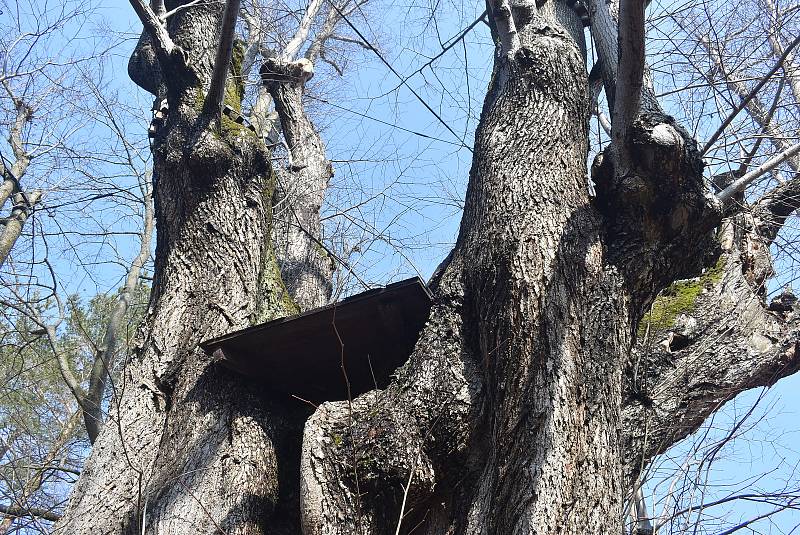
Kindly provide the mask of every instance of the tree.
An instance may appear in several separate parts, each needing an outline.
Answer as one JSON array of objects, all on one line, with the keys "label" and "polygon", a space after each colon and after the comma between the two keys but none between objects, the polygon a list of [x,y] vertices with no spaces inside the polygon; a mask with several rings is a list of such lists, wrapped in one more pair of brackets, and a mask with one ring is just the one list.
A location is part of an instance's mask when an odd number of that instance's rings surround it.
[{"label": "tree", "polygon": [[[110,317],[118,313],[119,302],[116,297],[100,294],[84,304],[77,296],[71,296],[64,304],[54,297],[30,299],[26,313],[21,313],[7,303],[3,303],[3,317],[17,319],[16,324],[2,331],[3,355],[1,372],[5,386],[0,401],[0,425],[3,429],[0,471],[0,494],[4,497],[0,509],[4,516],[0,524],[0,533],[47,533],[52,522],[59,519],[65,500],[64,488],[72,484],[80,473],[87,446],[87,431],[80,425],[83,413],[73,393],[64,387],[61,366],[65,360],[75,372],[89,376],[95,365],[97,349],[105,340]],[[141,288],[131,300],[136,314],[129,314],[125,325],[116,325],[123,351],[131,338],[146,297]],[[65,325],[56,331],[56,327],[41,328],[42,317],[60,316]]]},{"label": "tree", "polygon": [[[104,426],[58,528],[65,533],[298,533],[454,533],[622,532],[625,502],[636,493],[639,476],[653,457],[698,427],[724,401],[749,388],[770,383],[798,370],[797,333],[792,304],[769,311],[763,290],[771,240],[796,206],[796,176],[741,209],[743,188],[798,153],[794,144],[750,172],[715,177],[721,191],[715,196],[703,176],[703,155],[692,135],[662,110],[645,76],[644,3],[590,1],[586,7],[611,120],[610,142],[591,164],[598,197],[590,199],[586,186],[590,110],[594,108],[580,11],[555,2],[488,1],[488,20],[497,46],[492,77],[477,130],[463,218],[456,247],[430,283],[436,302],[414,351],[388,389],[310,410],[291,401],[267,398],[197,349],[201,340],[327,300],[330,274],[323,251],[306,246],[298,263],[287,253],[281,266],[273,242],[272,210],[282,171],[271,169],[268,147],[254,131],[231,119],[241,112],[244,70],[251,48],[237,46],[233,36],[240,3],[131,2],[145,28],[130,65],[131,79],[155,95],[166,121],[154,123],[154,193],[158,228],[153,289],[138,348],[115,391],[113,425]],[[294,38],[284,48],[263,51],[261,99],[272,98],[291,159],[287,175],[313,192],[296,205],[296,226],[306,233],[285,239],[290,245],[317,242],[320,198],[330,176],[322,143],[302,109],[302,92],[318,56],[297,60]],[[335,36],[324,28],[349,20],[344,8],[334,5],[322,16],[309,5],[297,27],[301,42],[315,26],[319,44]],[[776,63],[779,70],[798,40],[789,43]],[[645,343],[633,350],[642,319],[645,329]],[[663,351],[646,343],[666,336]]]}]

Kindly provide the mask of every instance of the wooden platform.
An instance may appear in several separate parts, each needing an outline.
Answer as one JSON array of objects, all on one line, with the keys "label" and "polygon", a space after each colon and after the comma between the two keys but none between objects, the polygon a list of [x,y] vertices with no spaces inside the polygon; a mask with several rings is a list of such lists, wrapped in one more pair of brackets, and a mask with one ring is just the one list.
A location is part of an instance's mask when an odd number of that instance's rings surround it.
[{"label": "wooden platform", "polygon": [[278,394],[294,395],[313,402],[348,399],[348,382],[352,398],[371,389],[385,387],[390,379],[390,374],[408,358],[428,317],[433,298],[422,281],[416,277],[358,294],[335,304],[309,311],[302,314],[265,323],[203,342],[200,347],[221,360],[224,365],[263,385],[265,389]]}]

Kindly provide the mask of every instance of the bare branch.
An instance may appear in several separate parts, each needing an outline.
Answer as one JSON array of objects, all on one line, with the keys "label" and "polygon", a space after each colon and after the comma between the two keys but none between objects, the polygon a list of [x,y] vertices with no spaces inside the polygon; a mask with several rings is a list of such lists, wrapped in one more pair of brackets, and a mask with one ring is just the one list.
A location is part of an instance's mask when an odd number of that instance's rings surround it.
[{"label": "bare branch", "polygon": [[590,20],[590,31],[598,52],[599,59],[598,63],[601,70],[608,103],[613,110],[615,99],[615,89],[619,58],[618,37],[618,27],[616,22],[618,5],[616,1],[594,0],[588,0]]},{"label": "bare branch", "polygon": [[151,7],[154,12],[159,19],[163,21],[167,18],[166,10],[164,0],[151,0]]},{"label": "bare branch", "polygon": [[9,506],[0,504],[0,512],[11,517],[19,518],[30,517],[36,517],[53,522],[57,521],[61,518],[60,514],[56,513],[51,510],[34,507],[29,507]]},{"label": "bare branch", "polygon": [[[790,52],[787,56],[783,64],[784,71],[789,82],[796,104],[800,106],[800,72],[796,66],[796,57],[794,53]],[[768,34],[769,41],[774,56],[778,58],[782,56],[785,52],[784,46],[780,37],[778,29],[781,25],[779,20],[772,20]],[[777,13],[777,10],[773,0],[764,0],[770,14]]]},{"label": "bare branch", "polygon": [[360,46],[368,50],[372,50],[371,46],[363,40],[353,39],[347,37],[334,35],[338,23],[345,17],[364,4],[369,0],[355,0],[349,9],[345,9],[346,3],[341,10],[332,4],[330,9],[322,26],[311,41],[305,54],[305,58],[313,62],[322,57],[324,45],[328,39],[338,40],[344,42],[351,42]]},{"label": "bare branch", "polygon": [[240,0],[227,0],[222,19],[219,41],[209,90],[204,105],[204,113],[220,117],[225,91],[225,86],[232,56],[233,45],[235,34],[235,27],[239,12]]},{"label": "bare branch", "polygon": [[753,214],[760,225],[759,232],[769,243],[773,241],[789,216],[800,208],[800,174],[796,173],[794,177],[765,194],[753,207]]},{"label": "bare branch", "polygon": [[295,34],[286,46],[281,54],[281,58],[285,61],[291,61],[295,59],[301,47],[308,37],[313,23],[323,3],[323,0],[311,0],[308,5],[305,11]]},{"label": "bare branch", "polygon": [[150,250],[154,227],[154,217],[152,201],[152,189],[147,179],[146,186],[143,228],[140,237],[140,248],[139,252],[132,262],[126,278],[126,282],[109,317],[102,343],[95,352],[93,365],[89,377],[89,387],[86,393],[87,403],[91,410],[84,410],[84,420],[90,442],[93,444],[99,434],[104,419],[102,412],[102,400],[113,364],[118,338],[118,332],[127,313],[134,293],[139,284],[139,276],[150,256]]},{"label": "bare branch", "polygon": [[487,3],[491,11],[491,15],[494,21],[501,44],[503,53],[508,56],[512,55],[521,48],[521,43],[512,14],[511,5],[509,0],[489,0]]},{"label": "bare branch", "polygon": [[[742,80],[734,78],[726,67],[720,50],[712,45],[707,36],[697,35],[696,39],[707,51],[713,64],[724,76],[726,86],[743,101],[749,98],[745,103],[744,108],[752,119],[756,122],[767,135],[770,142],[779,151],[783,151],[789,148],[787,138],[778,126],[773,123],[772,118],[778,108],[786,77],[781,78],[770,108],[765,111],[757,96],[752,96]],[[750,161],[755,155],[764,137],[759,137],[749,152],[748,156],[744,158],[740,166],[740,174],[745,173]],[[789,163],[796,172],[800,170],[797,159],[790,158]]]},{"label": "bare branch", "polygon": [[22,193],[18,193],[15,198],[15,204],[11,216],[7,219],[4,230],[0,236],[0,268],[4,264],[14,245],[21,234],[25,222],[32,212],[34,206],[40,202],[42,195],[42,191],[36,190],[29,195]]},{"label": "bare branch", "polygon": [[180,51],[180,48],[175,45],[168,33],[166,27],[156,14],[151,7],[142,0],[130,0],[131,5],[137,14],[145,29],[151,36],[156,53],[163,65],[167,65],[175,53]]},{"label": "bare branch", "polygon": [[[762,132],[768,132],[772,130],[778,130],[772,124],[772,120],[780,101],[780,97],[786,80],[781,78],[772,103],[769,109],[765,115],[757,113],[760,109],[752,110],[748,105],[748,110],[751,116],[759,125]],[[758,136],[755,142],[742,160],[738,169],[738,174],[744,174],[749,166],[751,161],[757,154],[762,142],[766,138],[763,136]],[[783,139],[777,139],[777,136],[772,136],[771,141],[783,148]],[[788,161],[796,171],[800,171],[791,159]],[[755,100],[750,104],[756,104],[757,100]]]},{"label": "bare branch", "polygon": [[751,183],[762,175],[775,169],[778,165],[800,153],[800,143],[797,143],[786,150],[773,157],[756,168],[737,179],[716,196],[723,203],[729,203],[735,194],[742,191]]},{"label": "bare branch", "polygon": [[619,50],[618,71],[612,120],[612,136],[620,149],[626,141],[628,128],[639,113],[641,98],[645,60],[644,39],[645,34],[644,25],[645,4],[643,0],[621,0],[619,18]]},{"label": "bare branch", "polygon": [[725,130],[735,118],[757,94],[771,78],[781,67],[788,56],[791,52],[800,42],[800,36],[797,36],[792,42],[784,51],[784,52],[772,68],[739,104],[735,107],[705,144],[701,152],[702,155],[706,154],[708,151],[719,138]]}]

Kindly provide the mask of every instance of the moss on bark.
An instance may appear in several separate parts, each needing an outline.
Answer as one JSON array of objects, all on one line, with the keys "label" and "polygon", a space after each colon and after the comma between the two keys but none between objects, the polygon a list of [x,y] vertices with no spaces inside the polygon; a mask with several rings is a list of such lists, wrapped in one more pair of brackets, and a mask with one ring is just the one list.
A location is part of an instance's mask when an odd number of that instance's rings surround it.
[{"label": "moss on bark", "polygon": [[675,282],[662,291],[653,303],[650,310],[639,323],[637,334],[639,338],[644,337],[648,330],[655,331],[662,331],[671,328],[679,314],[691,311],[694,307],[697,299],[705,290],[719,282],[723,278],[726,261],[726,255],[721,255],[714,266],[709,269],[699,277]]}]

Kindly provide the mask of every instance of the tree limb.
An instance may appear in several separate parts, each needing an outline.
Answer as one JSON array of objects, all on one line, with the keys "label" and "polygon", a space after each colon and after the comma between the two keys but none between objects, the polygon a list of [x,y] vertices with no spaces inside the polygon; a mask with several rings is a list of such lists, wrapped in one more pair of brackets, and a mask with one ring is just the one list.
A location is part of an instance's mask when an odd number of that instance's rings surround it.
[{"label": "tree limb", "polygon": [[5,263],[14,245],[21,234],[25,222],[33,211],[35,205],[39,203],[42,197],[42,192],[39,190],[34,190],[31,194],[19,193],[15,196],[15,204],[10,217],[6,220],[5,227],[0,235],[0,268]]},{"label": "tree limb", "polygon": [[764,174],[771,171],[788,159],[792,158],[800,153],[800,144],[799,142],[773,157],[756,168],[737,179],[716,196],[723,203],[729,203],[736,193],[743,191],[745,187]]},{"label": "tree limb", "polygon": [[34,507],[27,507],[11,506],[0,504],[0,512],[8,516],[17,518],[32,517],[30,516],[41,518],[52,522],[56,522],[61,518],[61,514],[56,513],[51,510]]},{"label": "tree limb", "polygon": [[[737,95],[749,115],[769,137],[770,143],[775,146],[778,151],[786,150],[789,146],[787,142],[787,136],[773,123],[772,118],[780,102],[780,96],[787,77],[782,77],[770,108],[766,111],[757,96],[753,96],[741,80],[734,79],[733,75],[727,69],[719,50],[712,47],[707,37],[703,36],[696,36],[697,40],[708,53],[713,64],[725,76],[725,82],[730,91]],[[746,170],[746,164],[755,154],[763,138],[759,137],[750,152],[750,157],[745,159],[740,167],[742,175]],[[792,158],[788,160],[795,172],[800,171],[800,160]],[[711,80],[706,74],[706,78]]]},{"label": "tree limb", "polygon": [[800,173],[796,173],[794,177],[765,194],[753,207],[753,215],[759,223],[759,232],[769,244],[774,240],[787,218],[793,213],[800,208]]},{"label": "tree limb", "polygon": [[491,16],[502,46],[502,53],[508,56],[515,54],[521,47],[521,43],[520,39],[513,16],[511,6],[509,0],[488,0],[487,3],[491,11]]},{"label": "tree limb", "polygon": [[645,60],[644,37],[644,18],[645,4],[643,0],[621,0],[619,17],[618,64],[618,71],[612,120],[612,136],[619,150],[623,147],[627,139],[627,130],[639,113],[643,84],[643,79]]},{"label": "tree limb", "polygon": [[323,3],[323,0],[311,0],[306,8],[302,18],[294,35],[284,48],[281,54],[281,58],[285,61],[290,61],[294,60],[303,44],[307,39],[314,21]]},{"label": "tree limb", "polygon": [[324,143],[306,114],[303,105],[304,83],[314,74],[311,62],[304,58],[294,62],[287,62],[277,59],[269,59],[261,69],[264,82],[273,99],[290,156],[289,169],[278,170],[274,203],[287,202],[289,210],[274,210],[273,240],[282,275],[290,294],[303,310],[327,304],[331,294],[334,265],[331,258],[315,242],[321,238],[322,229],[320,211],[326,190],[333,173],[332,165],[327,158]]},{"label": "tree limb", "polygon": [[650,320],[650,333],[646,340],[641,338],[628,373],[628,394],[623,410],[624,443],[627,476],[633,481],[650,460],[699,428],[705,420],[723,404],[745,390],[772,384],[800,369],[800,315],[796,309],[779,311],[769,310],[760,291],[769,268],[753,256],[769,256],[769,249],[752,232],[752,225],[746,221],[747,214],[739,214],[735,220],[727,220],[723,227],[738,235],[732,242],[722,239],[727,252],[716,266],[717,271],[695,280],[682,283],[675,292],[696,292],[696,298],[673,318],[658,316]]},{"label": "tree limb", "polygon": [[150,6],[143,0],[129,0],[132,6],[152,40],[155,51],[162,65],[167,65],[173,56],[180,54],[185,63],[186,58],[183,54],[183,52],[172,40],[164,24]]},{"label": "tree limb", "polygon": [[204,114],[220,117],[225,91],[225,87],[232,55],[236,21],[238,17],[240,5],[240,0],[227,0],[221,23],[220,34],[209,90],[204,103]]},{"label": "tree limb", "polygon": [[[772,124],[772,119],[780,101],[780,97],[786,80],[781,78],[772,103],[766,115],[752,113],[759,110],[752,110],[748,107],[750,114],[759,125],[761,132],[766,133],[774,128]],[[760,134],[753,145],[747,152],[741,162],[737,172],[741,175],[745,174],[750,163],[757,153],[762,141],[766,138]],[[780,146],[784,145],[783,139],[776,139],[776,136],[772,136],[771,142]],[[800,171],[791,159],[788,161],[796,171]],[[750,104],[756,104],[758,99],[756,99]]]},{"label": "tree limb", "polygon": [[152,191],[148,181],[145,187],[146,191],[144,202],[145,208],[143,229],[140,235],[140,251],[132,262],[126,278],[125,284],[109,317],[102,343],[95,352],[93,365],[89,377],[89,386],[86,395],[86,400],[90,410],[83,410],[83,416],[90,442],[94,444],[104,421],[102,410],[102,400],[113,364],[118,338],[118,331],[124,320],[135,291],[139,284],[139,276],[149,258],[154,227],[154,218],[152,202]]}]

